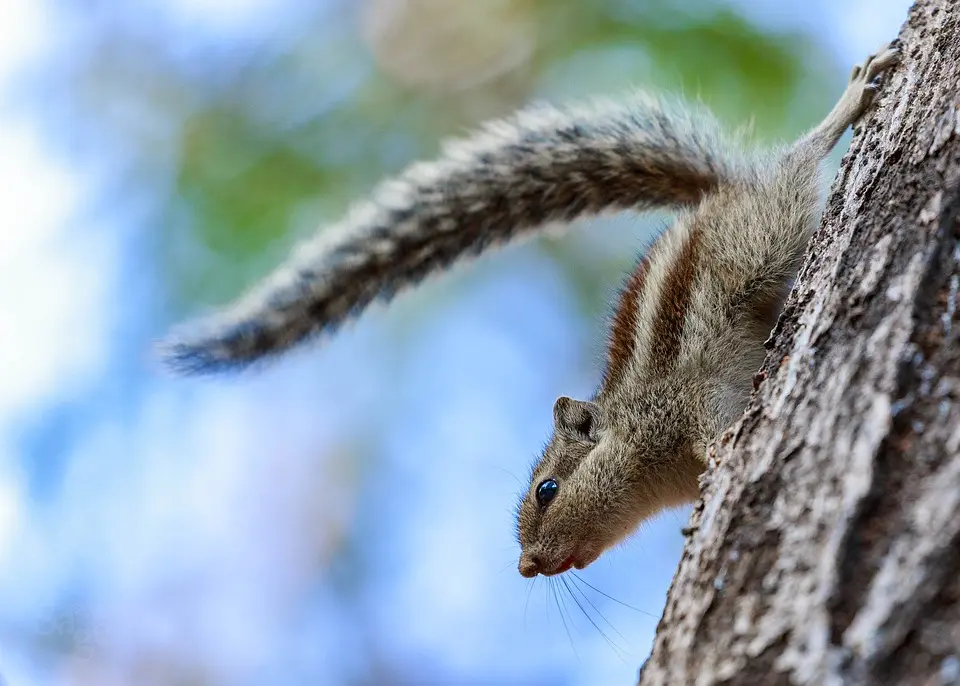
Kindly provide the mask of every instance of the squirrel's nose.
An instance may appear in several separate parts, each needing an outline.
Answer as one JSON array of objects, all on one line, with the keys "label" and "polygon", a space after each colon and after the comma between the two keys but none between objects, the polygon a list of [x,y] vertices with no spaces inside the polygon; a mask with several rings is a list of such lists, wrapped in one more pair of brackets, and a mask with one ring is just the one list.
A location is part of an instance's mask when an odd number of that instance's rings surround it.
[{"label": "squirrel's nose", "polygon": [[542,569],[542,563],[540,558],[535,555],[528,555],[527,553],[523,553],[520,558],[519,565],[519,571],[522,576],[529,578],[535,577]]}]

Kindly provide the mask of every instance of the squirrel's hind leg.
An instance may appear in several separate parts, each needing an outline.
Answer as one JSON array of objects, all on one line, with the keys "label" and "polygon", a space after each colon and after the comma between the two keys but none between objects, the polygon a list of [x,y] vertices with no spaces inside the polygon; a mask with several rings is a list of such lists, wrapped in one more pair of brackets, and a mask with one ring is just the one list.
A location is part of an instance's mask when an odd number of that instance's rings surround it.
[{"label": "squirrel's hind leg", "polygon": [[796,143],[795,149],[812,153],[815,158],[821,159],[829,153],[847,128],[858,121],[872,103],[879,86],[875,79],[900,60],[900,51],[896,44],[891,44],[878,54],[870,55],[864,62],[853,69],[844,93],[830,112],[819,125]]}]

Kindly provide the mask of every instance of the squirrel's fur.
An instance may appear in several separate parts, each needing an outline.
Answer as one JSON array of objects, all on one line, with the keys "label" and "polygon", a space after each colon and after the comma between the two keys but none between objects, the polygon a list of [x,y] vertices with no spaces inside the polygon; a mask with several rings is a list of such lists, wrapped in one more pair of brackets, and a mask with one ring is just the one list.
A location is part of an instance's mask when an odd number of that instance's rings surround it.
[{"label": "squirrel's fur", "polygon": [[[607,211],[665,206],[679,210],[675,222],[653,245],[626,283],[613,318],[606,371],[593,401],[560,398],[554,406],[555,434],[535,468],[518,507],[517,528],[522,551],[519,568],[523,575],[552,574],[585,566],[656,511],[696,499],[707,445],[743,410],[764,354],[763,342],[774,325],[820,214],[820,163],[871,102],[875,77],[899,59],[892,47],[854,70],[845,93],[820,125],[792,145],[769,153],[743,153],[707,112],[653,97],[564,108],[539,105],[487,125],[471,138],[446,144],[438,161],[414,164],[398,177],[382,184],[368,201],[354,206],[342,221],[299,248],[289,263],[224,313],[165,344],[167,363],[184,372],[208,372],[244,366],[319,334],[330,333],[376,300],[383,300],[464,258],[532,233],[549,223]],[[537,488],[550,479],[552,499],[540,501]]]}]

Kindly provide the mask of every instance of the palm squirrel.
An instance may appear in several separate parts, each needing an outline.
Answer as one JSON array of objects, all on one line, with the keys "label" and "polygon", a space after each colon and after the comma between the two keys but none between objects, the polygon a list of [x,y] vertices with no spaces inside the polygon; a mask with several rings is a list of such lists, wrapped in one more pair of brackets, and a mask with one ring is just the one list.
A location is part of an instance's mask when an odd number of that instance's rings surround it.
[{"label": "palm squirrel", "polygon": [[471,137],[447,143],[437,161],[416,163],[375,190],[371,199],[353,206],[342,221],[298,247],[289,262],[222,314],[173,336],[162,347],[167,365],[186,374],[236,369],[286,350],[310,337],[332,333],[374,301],[383,301],[461,259],[537,231],[547,223],[605,211],[668,206],[678,211],[675,221],[643,257],[621,291],[612,321],[606,368],[599,388],[589,402],[562,397],[554,405],[554,435],[536,465],[516,511],[521,574],[527,577],[585,567],[655,512],[696,499],[707,445],[743,411],[764,355],[764,341],[776,321],[821,213],[820,166],[843,132],[865,112],[877,89],[876,76],[898,61],[898,50],[891,46],[854,69],[845,92],[821,124],[794,143],[771,153],[743,153],[708,112],[650,96],[562,108],[539,105],[487,124]]}]

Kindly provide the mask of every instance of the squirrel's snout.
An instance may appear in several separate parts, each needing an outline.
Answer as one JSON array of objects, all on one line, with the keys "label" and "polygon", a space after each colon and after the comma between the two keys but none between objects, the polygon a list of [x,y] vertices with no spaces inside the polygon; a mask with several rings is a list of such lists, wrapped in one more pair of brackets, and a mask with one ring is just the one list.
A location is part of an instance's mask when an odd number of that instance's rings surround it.
[{"label": "squirrel's snout", "polygon": [[530,555],[526,553],[522,553],[520,559],[518,567],[520,574],[527,578],[532,578],[542,571],[542,561],[537,555]]},{"label": "squirrel's snout", "polygon": [[535,577],[538,573],[547,576],[551,576],[562,573],[568,570],[572,567],[582,568],[583,565],[577,561],[573,555],[566,558],[557,566],[551,565],[549,568],[545,565],[541,556],[524,552],[521,555],[518,567],[522,576],[529,578]]}]

